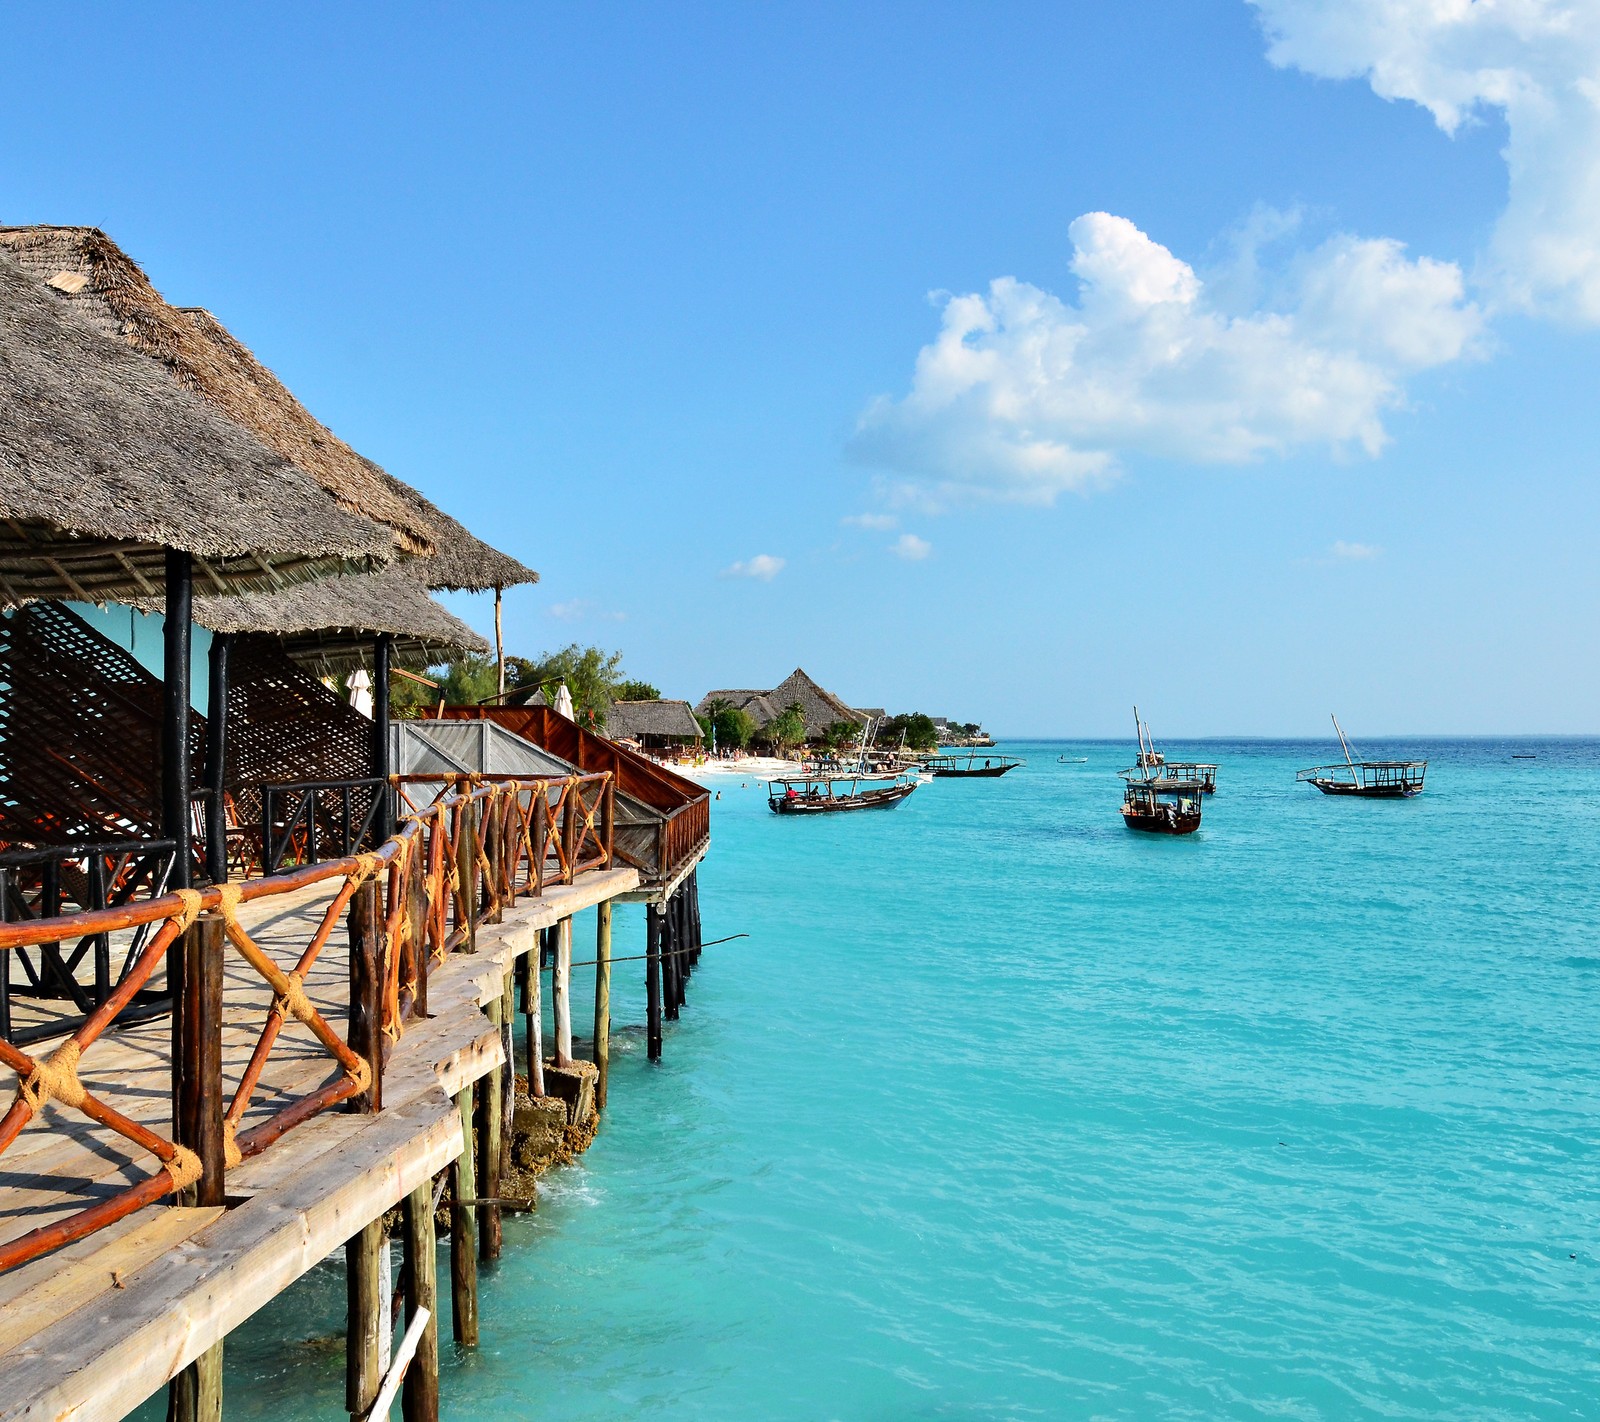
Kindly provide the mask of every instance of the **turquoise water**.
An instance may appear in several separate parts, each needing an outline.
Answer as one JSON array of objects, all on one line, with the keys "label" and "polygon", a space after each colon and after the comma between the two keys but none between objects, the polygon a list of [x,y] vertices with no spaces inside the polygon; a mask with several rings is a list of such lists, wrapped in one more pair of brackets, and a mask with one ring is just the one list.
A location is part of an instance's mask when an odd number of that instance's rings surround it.
[{"label": "turquoise water", "polygon": [[[643,1060],[641,964],[619,966],[612,1104],[598,1142],[581,1164],[548,1177],[537,1216],[508,1220],[506,1258],[483,1283],[484,1346],[471,1358],[446,1357],[442,1390],[446,1417],[712,1419],[1587,1417],[1600,1410],[1597,1354],[1600,923],[1600,743],[1432,743],[1428,793],[1411,803],[1336,801],[1294,784],[1295,768],[1329,758],[1327,745],[1216,742],[1167,750],[1221,762],[1219,790],[1191,840],[1132,835],[1116,814],[1125,745],[1006,745],[1030,763],[999,782],[935,782],[896,811],[807,822],[772,817],[755,782],[724,781],[702,885],[706,937],[746,931],[750,939],[707,950],[659,1068]],[[229,1345],[229,1417],[328,1417],[342,1408],[341,1273],[328,1265],[265,1310]],[[623,941],[643,941],[632,909]]]}]

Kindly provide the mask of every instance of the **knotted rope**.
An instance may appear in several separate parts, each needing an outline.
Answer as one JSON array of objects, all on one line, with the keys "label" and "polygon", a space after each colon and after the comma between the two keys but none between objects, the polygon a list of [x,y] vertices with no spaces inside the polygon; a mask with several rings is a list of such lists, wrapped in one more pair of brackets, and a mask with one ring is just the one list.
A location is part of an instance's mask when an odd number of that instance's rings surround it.
[{"label": "knotted rope", "polygon": [[181,1145],[175,1145],[173,1158],[162,1162],[162,1167],[169,1175],[173,1181],[172,1190],[182,1190],[197,1182],[203,1176],[203,1167],[197,1155],[188,1148]]},{"label": "knotted rope", "polygon": [[309,1024],[317,1012],[304,992],[303,978],[297,971],[286,974],[284,990],[274,999],[273,1009],[285,1017],[291,1017],[300,1022]]},{"label": "knotted rope", "polygon": [[220,899],[218,908],[226,920],[233,921],[237,916],[237,911],[242,898],[243,884],[229,883],[215,887]]},{"label": "knotted rope", "polygon": [[238,1125],[236,1121],[225,1117],[223,1123],[224,1156],[226,1168],[231,1169],[239,1165],[243,1158],[237,1142]]},{"label": "knotted rope", "polygon": [[48,1100],[54,1099],[74,1108],[83,1109],[88,1095],[77,1075],[77,1067],[81,1054],[81,1047],[77,1041],[69,1039],[42,1061],[38,1061],[26,1078],[18,1078],[17,1099],[23,1101],[36,1116]]},{"label": "knotted rope", "polygon": [[203,901],[203,894],[198,890],[180,888],[172,891],[181,901],[182,908],[172,921],[176,923],[179,934],[187,930],[196,920],[201,912]]}]

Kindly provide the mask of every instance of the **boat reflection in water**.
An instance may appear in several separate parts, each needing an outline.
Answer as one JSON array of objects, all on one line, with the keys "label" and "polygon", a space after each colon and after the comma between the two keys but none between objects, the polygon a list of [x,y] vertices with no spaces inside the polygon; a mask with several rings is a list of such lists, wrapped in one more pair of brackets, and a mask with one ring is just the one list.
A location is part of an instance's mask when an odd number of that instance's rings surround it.
[{"label": "boat reflection in water", "polygon": [[821,774],[769,779],[769,806],[776,814],[811,815],[869,809],[892,808],[908,797],[917,787],[917,779],[909,776],[897,776],[887,782],[857,775],[835,775]]}]

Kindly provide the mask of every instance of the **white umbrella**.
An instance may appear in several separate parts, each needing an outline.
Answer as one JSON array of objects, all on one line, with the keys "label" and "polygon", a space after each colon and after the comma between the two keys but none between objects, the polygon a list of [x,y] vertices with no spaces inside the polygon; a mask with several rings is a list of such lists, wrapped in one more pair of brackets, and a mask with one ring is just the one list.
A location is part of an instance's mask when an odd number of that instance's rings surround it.
[{"label": "white umbrella", "polygon": [[560,686],[556,695],[554,709],[561,715],[570,720],[576,720],[573,701],[567,685],[563,682]]},{"label": "white umbrella", "polygon": [[347,683],[350,704],[363,715],[371,720],[374,711],[372,681],[370,674],[363,668],[350,675]]}]

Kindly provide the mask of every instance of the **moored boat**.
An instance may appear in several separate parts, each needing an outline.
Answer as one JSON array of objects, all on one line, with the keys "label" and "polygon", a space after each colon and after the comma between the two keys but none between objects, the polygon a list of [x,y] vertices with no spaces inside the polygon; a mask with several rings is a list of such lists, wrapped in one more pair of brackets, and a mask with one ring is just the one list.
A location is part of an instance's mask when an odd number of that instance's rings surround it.
[{"label": "moored boat", "polygon": [[[794,776],[769,780],[769,806],[776,814],[811,815],[870,809],[892,808],[908,797],[918,786],[915,778],[899,777],[885,783],[876,783],[857,775],[823,775]],[[841,793],[837,787],[848,784],[849,789]]]},{"label": "moored boat", "polygon": [[943,754],[931,757],[921,763],[935,778],[996,778],[1024,764],[1023,760],[1011,756],[970,754],[963,755]]},{"label": "moored boat", "polygon": [[1145,832],[1184,835],[1195,832],[1201,825],[1203,788],[1200,781],[1164,775],[1143,780],[1130,778],[1125,787],[1122,814],[1128,828]]},{"label": "moored boat", "polygon": [[1200,782],[1203,794],[1214,794],[1216,789],[1217,764],[1211,763],[1187,762],[1168,762],[1165,767],[1166,775],[1180,779],[1192,779]]},{"label": "moored boat", "polygon": [[1332,719],[1345,756],[1344,765],[1336,763],[1308,768],[1297,773],[1297,781],[1309,784],[1328,795],[1366,798],[1410,798],[1422,793],[1428,761],[1372,760],[1356,761],[1335,715]]}]

